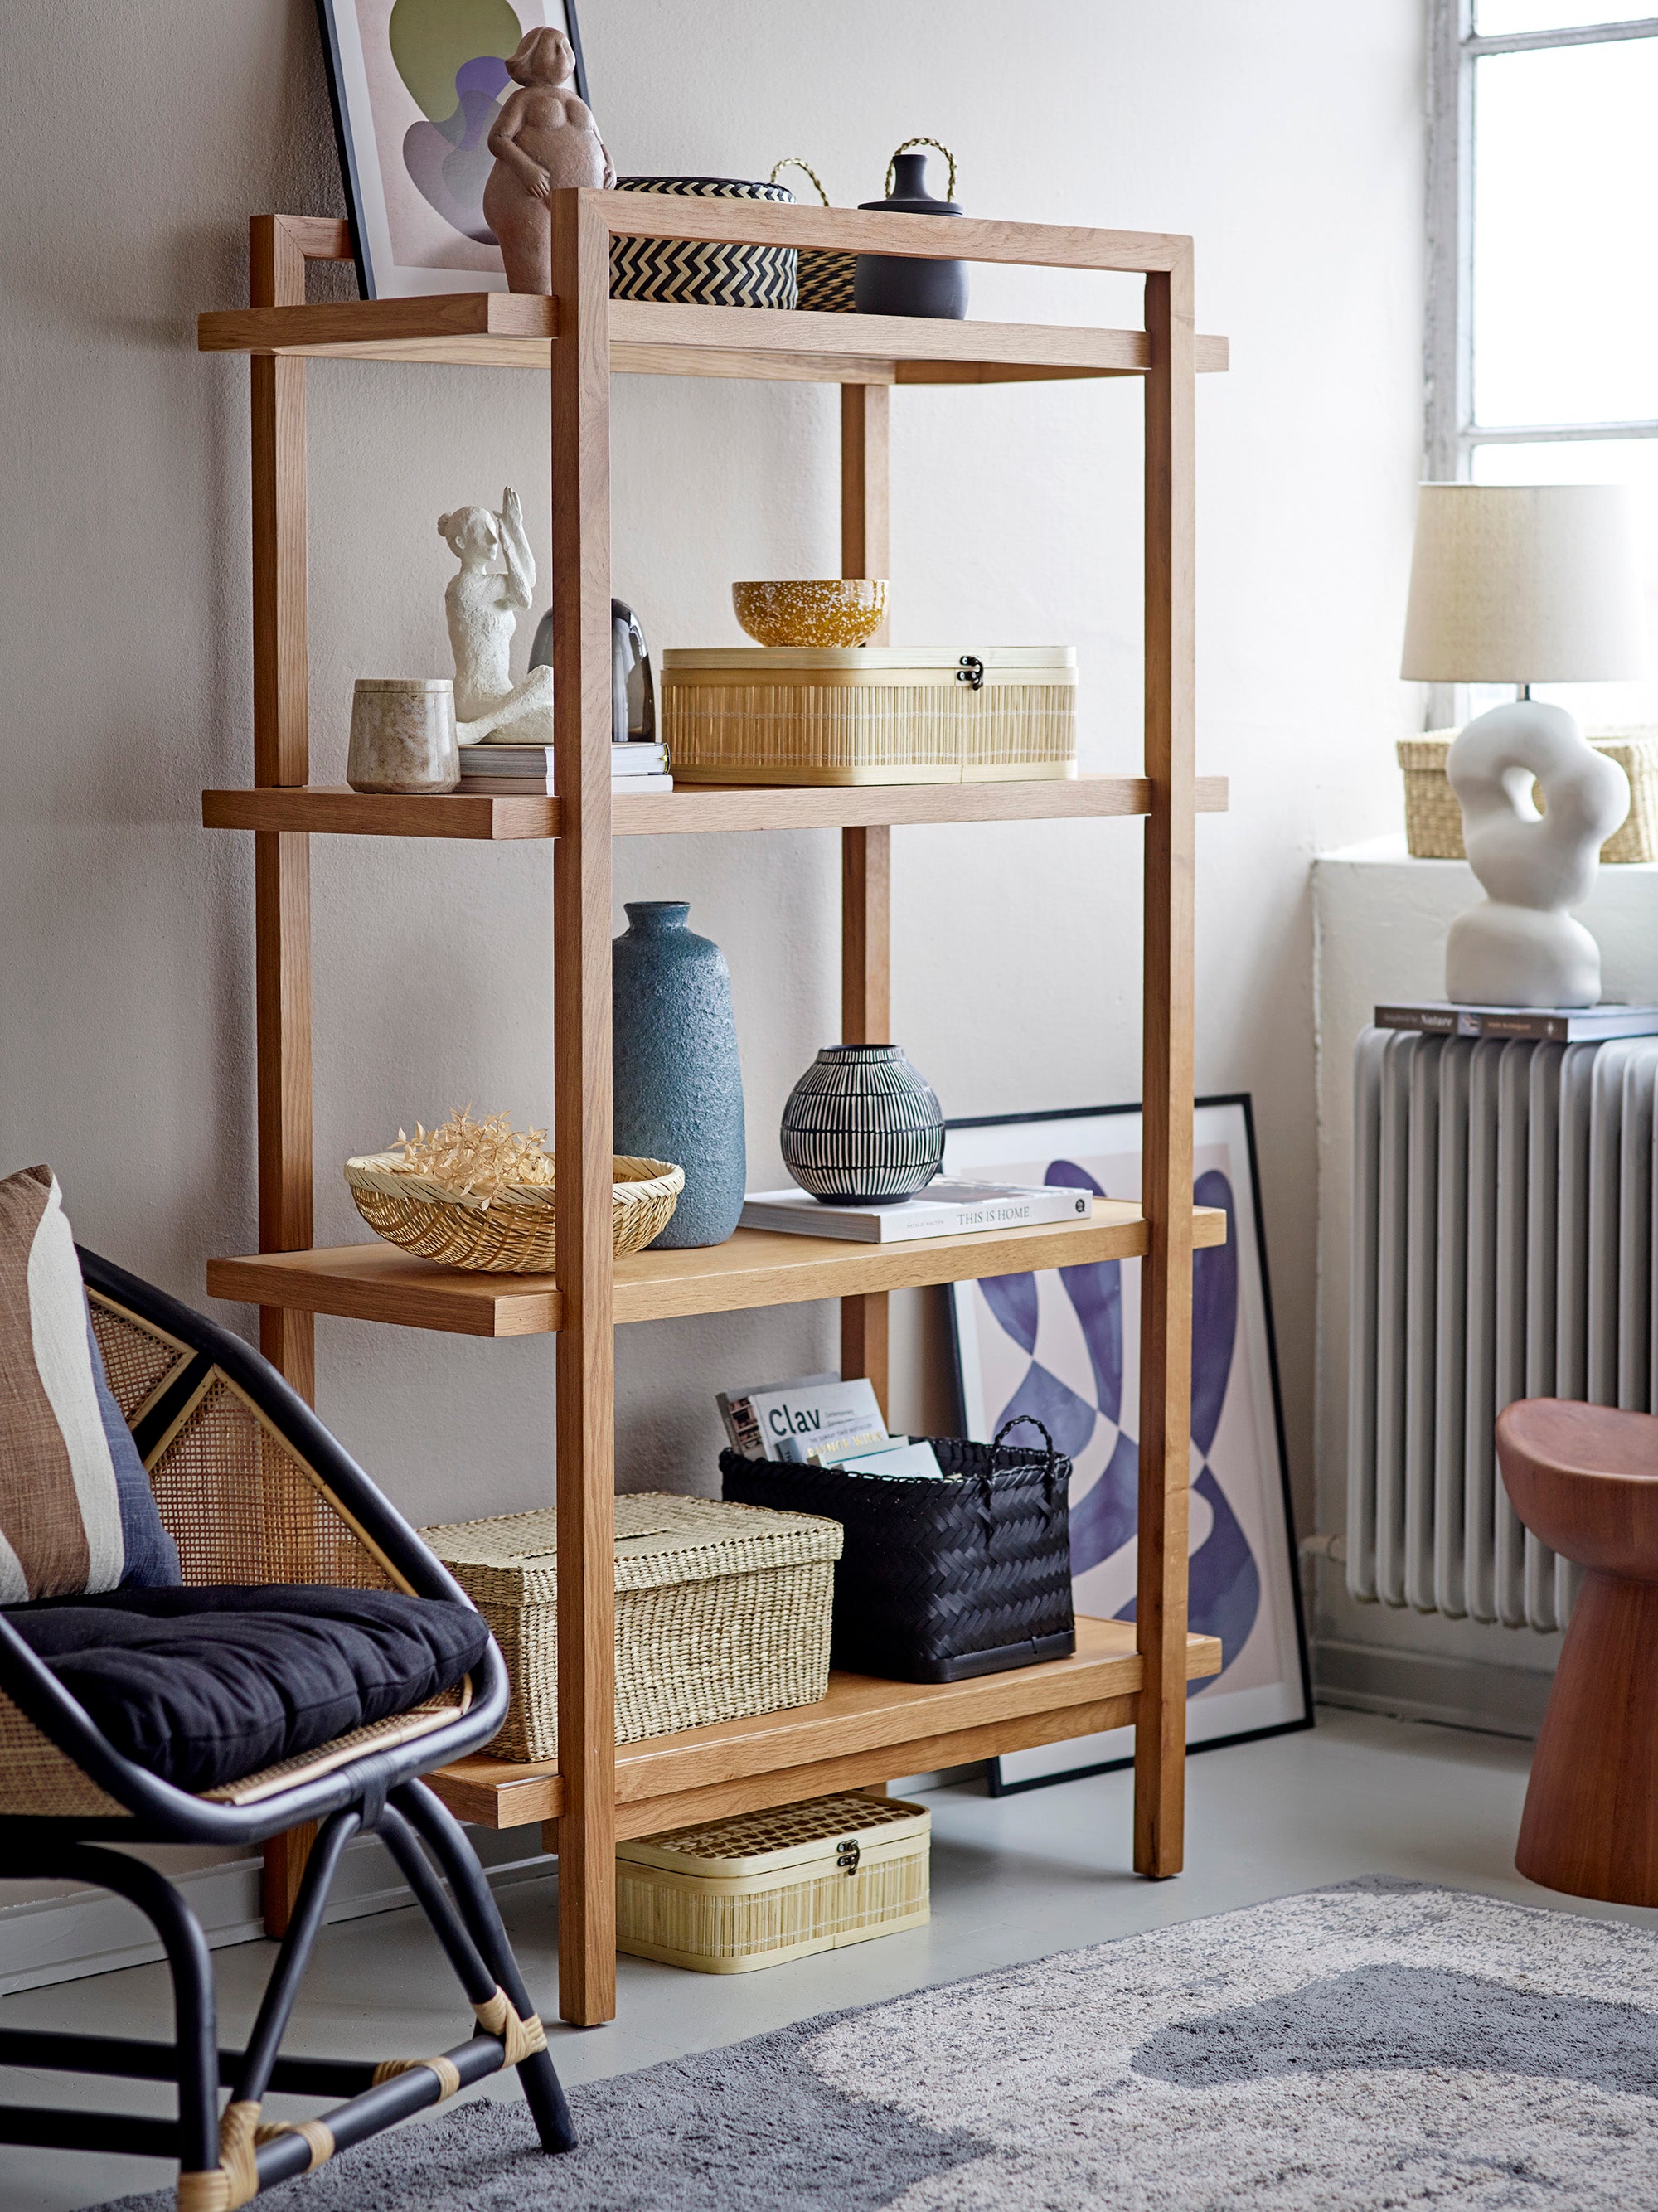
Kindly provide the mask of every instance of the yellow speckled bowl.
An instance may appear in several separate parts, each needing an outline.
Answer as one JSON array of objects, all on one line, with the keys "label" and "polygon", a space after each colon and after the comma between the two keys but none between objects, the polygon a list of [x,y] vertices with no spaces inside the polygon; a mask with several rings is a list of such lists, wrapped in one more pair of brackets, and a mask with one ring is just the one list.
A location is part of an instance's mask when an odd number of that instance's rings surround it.
[{"label": "yellow speckled bowl", "polygon": [[848,579],[735,582],[732,587],[733,607],[744,631],[764,647],[847,647],[865,646],[878,629],[887,611],[887,580]]}]

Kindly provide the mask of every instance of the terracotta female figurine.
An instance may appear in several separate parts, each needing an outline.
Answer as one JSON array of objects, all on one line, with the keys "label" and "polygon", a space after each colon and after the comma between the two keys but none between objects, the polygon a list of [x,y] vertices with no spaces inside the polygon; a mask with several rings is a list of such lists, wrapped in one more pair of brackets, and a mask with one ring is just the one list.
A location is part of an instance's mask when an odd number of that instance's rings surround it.
[{"label": "terracotta female figurine", "polygon": [[[553,741],[553,671],[547,667],[531,668],[524,682],[514,688],[510,677],[510,652],[519,615],[531,605],[536,574],[517,495],[507,487],[499,514],[474,505],[439,518],[438,528],[462,566],[446,587],[446,611],[455,666],[454,700],[459,743],[465,745],[491,740],[523,744],[550,744]],[[505,575],[491,566],[498,554],[506,558]]]},{"label": "terracotta female figurine", "polygon": [[615,171],[589,109],[574,90],[574,58],[564,32],[544,25],[528,33],[505,66],[521,88],[508,98],[487,143],[496,160],[483,197],[483,215],[500,243],[509,287],[515,293],[549,295],[551,289],[551,191],[561,187],[609,187],[615,183]]}]

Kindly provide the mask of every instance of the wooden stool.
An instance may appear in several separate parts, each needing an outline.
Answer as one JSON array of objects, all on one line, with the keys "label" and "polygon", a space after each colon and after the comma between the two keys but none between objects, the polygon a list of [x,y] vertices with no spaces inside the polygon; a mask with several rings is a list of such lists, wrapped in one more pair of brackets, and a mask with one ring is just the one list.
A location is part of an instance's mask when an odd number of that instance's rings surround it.
[{"label": "wooden stool", "polygon": [[1515,1859],[1518,1870],[1538,1883],[1581,1896],[1638,1905],[1658,1905],[1658,1417],[1562,1401],[1540,1399],[1513,1403],[1496,1423],[1497,1452],[1505,1485],[1520,1520],[1545,1543],[1587,1570],[1565,1638],[1532,1768]]}]

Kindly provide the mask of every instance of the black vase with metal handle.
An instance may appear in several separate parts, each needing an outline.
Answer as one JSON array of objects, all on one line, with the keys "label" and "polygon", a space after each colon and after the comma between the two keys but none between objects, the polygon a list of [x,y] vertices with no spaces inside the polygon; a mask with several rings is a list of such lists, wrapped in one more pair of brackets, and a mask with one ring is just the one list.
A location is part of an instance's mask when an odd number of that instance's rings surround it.
[{"label": "black vase with metal handle", "polygon": [[[964,261],[860,255],[857,261],[854,281],[855,306],[857,313],[958,319],[966,317],[969,291],[967,266]],[[963,210],[954,202],[955,167],[953,157],[935,141],[912,140],[895,154],[888,171],[886,198],[860,205],[868,210],[958,217]],[[950,167],[946,198],[941,200],[930,194],[926,185],[926,155],[909,149],[929,145],[945,154]]]},{"label": "black vase with metal handle", "polygon": [[[656,739],[656,716],[654,687],[649,653],[638,617],[625,602],[612,599],[612,738],[614,743]],[[529,666],[553,665],[553,615],[550,608],[537,626],[530,658]]]}]

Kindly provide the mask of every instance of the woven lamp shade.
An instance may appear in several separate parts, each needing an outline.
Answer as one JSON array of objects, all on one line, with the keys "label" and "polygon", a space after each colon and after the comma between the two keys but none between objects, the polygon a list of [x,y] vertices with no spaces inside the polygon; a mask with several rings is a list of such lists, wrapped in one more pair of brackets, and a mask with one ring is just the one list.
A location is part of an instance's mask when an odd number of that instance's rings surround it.
[{"label": "woven lamp shade", "polygon": [[1645,673],[1648,654],[1631,507],[1625,488],[1612,485],[1493,486],[1424,483],[1420,490],[1401,676],[1429,682],[1523,684],[1626,679]]}]

